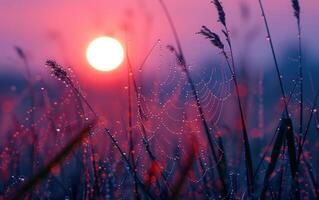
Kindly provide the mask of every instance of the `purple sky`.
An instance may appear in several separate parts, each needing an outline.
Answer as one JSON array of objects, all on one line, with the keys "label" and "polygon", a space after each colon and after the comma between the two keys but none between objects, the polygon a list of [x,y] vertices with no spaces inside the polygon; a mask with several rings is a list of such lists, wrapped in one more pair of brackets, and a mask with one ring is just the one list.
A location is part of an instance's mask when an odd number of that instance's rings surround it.
[{"label": "purple sky", "polygon": [[[139,64],[156,39],[161,39],[163,44],[174,44],[171,32],[157,1],[153,0],[98,0],[92,1],[66,0],[20,0],[10,1],[0,0],[0,63],[6,66],[16,66],[20,63],[11,46],[17,45],[25,50],[35,71],[41,66],[47,58],[53,58],[61,62],[75,66],[78,72],[85,71],[88,67],[85,58],[85,49],[90,40],[97,36],[105,34],[116,37],[124,43],[128,41],[131,56],[134,64]],[[212,61],[218,54],[217,50],[201,37],[195,34],[200,29],[201,25],[207,25],[217,31],[221,29],[216,21],[217,17],[216,10],[209,0],[165,0],[175,22],[179,34],[189,63],[195,66],[207,61]],[[259,61],[270,58],[270,53],[265,36],[265,32],[258,5],[256,0],[223,0],[224,5],[227,15],[227,21],[231,29],[236,56],[240,57],[242,53],[249,53],[251,61],[257,67],[261,67],[265,64]],[[264,1],[277,51],[282,52],[289,42],[295,42],[296,32],[296,26],[290,0],[270,0]],[[319,48],[319,24],[317,27],[319,16],[319,1],[311,0],[301,1],[302,13],[303,41],[312,52],[318,52]],[[249,19],[244,20],[240,11],[244,1],[250,10]],[[243,40],[247,32],[256,30],[257,36],[254,42]],[[129,31],[125,35],[124,27],[128,27]],[[246,46],[247,42],[251,48],[249,52]]]}]

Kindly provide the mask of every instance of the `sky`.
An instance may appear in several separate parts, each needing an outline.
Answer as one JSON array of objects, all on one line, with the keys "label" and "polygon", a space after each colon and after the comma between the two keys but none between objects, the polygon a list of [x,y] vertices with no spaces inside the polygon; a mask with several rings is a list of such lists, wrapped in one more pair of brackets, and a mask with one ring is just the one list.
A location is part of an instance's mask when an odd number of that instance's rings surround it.
[{"label": "sky", "polygon": [[[1,71],[11,69],[19,70],[21,64],[14,51],[13,46],[19,46],[25,51],[33,71],[38,73],[46,59],[51,58],[63,64],[72,66],[80,76],[92,71],[85,58],[85,50],[90,41],[100,35],[108,35],[119,39],[128,51],[134,66],[138,66],[142,61],[154,43],[160,39],[163,47],[169,44],[175,45],[171,31],[162,10],[156,0],[94,0],[90,1],[78,0],[27,0],[18,0],[12,1],[0,0],[0,57]],[[203,24],[218,32],[222,28],[218,25],[216,10],[209,0],[167,0],[165,1],[175,23],[189,65],[199,66],[207,62],[213,62],[219,53],[210,43],[196,34]],[[249,54],[249,58],[254,68],[265,67],[265,62],[259,62],[271,58],[257,0],[236,1],[230,0],[224,0],[223,4],[227,15],[227,19],[233,39],[236,59],[245,54]],[[270,25],[276,49],[279,53],[283,52],[287,47],[296,45],[296,39],[297,31],[290,0],[269,0],[264,2]],[[311,52],[319,52],[319,40],[314,39],[319,33],[319,26],[314,26],[319,18],[319,2],[314,0],[301,0],[302,14],[303,45]],[[154,63],[159,62],[159,56],[155,53],[151,59]],[[248,10],[246,19],[242,12],[243,7]],[[246,36],[253,32],[256,36]]]}]

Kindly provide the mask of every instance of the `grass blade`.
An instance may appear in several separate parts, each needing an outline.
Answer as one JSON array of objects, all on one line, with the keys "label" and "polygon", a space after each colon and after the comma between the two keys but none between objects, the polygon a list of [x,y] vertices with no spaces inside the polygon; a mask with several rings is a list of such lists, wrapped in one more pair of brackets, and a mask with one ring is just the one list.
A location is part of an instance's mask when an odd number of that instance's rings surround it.
[{"label": "grass blade", "polygon": [[47,165],[35,175],[25,184],[20,188],[12,198],[12,200],[14,200],[23,199],[24,195],[30,190],[40,181],[46,177],[55,166],[60,165],[63,161],[75,148],[77,146],[81,143],[84,138],[88,137],[89,131],[91,130],[95,123],[91,123],[84,128],[83,128],[81,132],[64,147]]},{"label": "grass blade", "polygon": [[195,143],[196,142],[192,143],[192,147],[190,153],[186,155],[190,155],[187,158],[186,164],[184,166],[181,172],[181,176],[179,177],[175,186],[172,193],[171,197],[168,199],[173,200],[179,199],[178,198],[178,197],[181,191],[184,184],[185,184],[188,173],[191,169],[193,164],[198,150],[196,145],[198,145],[199,144]]},{"label": "grass blade", "polygon": [[262,2],[262,0],[258,0],[265,26],[267,34],[267,39],[269,42],[270,47],[274,62],[277,75],[279,82],[280,88],[282,95],[282,100],[284,104],[285,108],[285,112],[287,119],[289,116],[288,107],[283,83],[281,73],[279,67],[279,66],[275,52],[275,51],[271,35],[270,30],[267,19],[266,15]]},{"label": "grass blade", "polygon": [[269,180],[271,175],[274,171],[282,148],[285,136],[285,133],[287,129],[287,124],[289,124],[291,120],[283,118],[280,125],[279,130],[278,129],[276,140],[275,140],[271,155],[271,159],[266,171],[263,187],[261,195],[261,199],[265,199],[266,194],[269,184]]},{"label": "grass blade", "polygon": [[286,126],[287,130],[286,134],[288,150],[289,159],[290,163],[291,173],[294,179],[296,177],[297,169],[296,151],[294,137],[292,122],[290,119],[288,121],[287,119],[287,124]]}]

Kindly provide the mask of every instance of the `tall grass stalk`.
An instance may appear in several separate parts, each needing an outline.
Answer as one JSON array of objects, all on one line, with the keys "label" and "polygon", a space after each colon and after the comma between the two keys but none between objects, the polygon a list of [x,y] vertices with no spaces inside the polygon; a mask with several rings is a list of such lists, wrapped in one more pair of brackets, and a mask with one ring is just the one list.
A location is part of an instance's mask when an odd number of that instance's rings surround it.
[{"label": "tall grass stalk", "polygon": [[217,166],[217,169],[219,177],[221,181],[223,190],[222,193],[223,196],[226,196],[227,192],[227,188],[226,184],[223,179],[222,181],[221,175],[223,170],[220,167],[216,152],[215,153],[213,138],[212,138],[210,130],[205,117],[203,109],[201,105],[199,96],[194,83],[189,72],[181,44],[178,34],[173,21],[167,8],[166,5],[163,0],[157,0],[159,3],[164,12],[165,16],[166,17],[168,21],[173,34],[177,46],[177,50],[176,55],[180,65],[182,66],[182,69],[185,73],[193,95],[195,99],[197,110],[200,116],[201,121],[205,131],[205,134],[208,140],[209,146],[211,150],[213,158]]},{"label": "tall grass stalk", "polygon": [[282,98],[282,100],[284,104],[285,113],[285,117],[289,118],[289,114],[287,102],[283,84],[282,77],[279,67],[279,66],[275,52],[275,51],[269,27],[268,22],[264,8],[263,3],[262,5],[262,0],[258,0],[259,5],[260,7],[266,30],[267,34],[267,37],[266,37],[269,42],[271,51],[275,65],[276,72],[279,82]]},{"label": "tall grass stalk", "polygon": [[[301,26],[300,13],[300,9],[299,0],[292,0],[292,6],[294,11],[294,15],[296,19],[297,23],[298,37],[298,59],[299,79],[300,93],[299,112],[299,148],[301,145],[302,140],[301,140],[303,132],[303,106],[304,102],[303,97],[304,99],[303,82],[303,75],[302,56],[302,52],[301,33]],[[298,177],[297,175],[295,182],[297,187],[297,190],[299,190],[299,186]],[[299,154],[297,159],[298,161],[299,159]],[[301,152],[301,149],[299,149],[299,152]]]},{"label": "tall grass stalk", "polygon": [[296,17],[298,33],[298,60],[299,78],[300,94],[299,113],[299,134],[300,138],[302,137],[303,129],[303,108],[304,102],[303,79],[303,75],[302,56],[302,51],[301,32],[301,25],[300,12],[300,8],[299,1],[297,0],[292,0],[292,6],[294,10],[294,16]]},{"label": "tall grass stalk", "polygon": [[[281,75],[277,59],[275,52],[273,43],[265,11],[262,2],[262,0],[258,0],[265,26],[267,33],[267,39],[269,42],[277,74],[279,81],[281,91],[284,104],[285,108],[285,112],[284,121],[288,120],[289,123],[291,120],[289,114],[288,107],[282,80],[282,75]],[[291,173],[295,183],[297,183],[296,179],[297,173],[296,167],[297,163],[296,164],[297,160],[295,153],[295,149],[294,134],[292,130],[292,122],[291,125],[287,124],[288,128],[287,131],[285,131],[288,144],[288,151],[291,168]],[[300,10],[299,6],[298,1],[293,1],[293,5],[298,22],[298,30],[300,33],[300,20],[299,16]],[[299,68],[301,73],[299,73],[299,82],[301,79],[302,74],[301,61],[301,39],[299,34]],[[298,183],[295,191],[296,191],[295,195],[298,200],[300,197],[298,186]],[[301,114],[300,119],[300,128],[298,129],[302,130],[302,114]],[[303,109],[303,104],[302,106],[301,104],[300,109]],[[300,114],[302,111],[303,110],[300,110]],[[283,137],[281,136],[277,135],[279,136],[277,137]],[[302,89],[301,92],[303,93]]]},{"label": "tall grass stalk", "polygon": [[[76,87],[66,71],[59,64],[52,60],[48,60],[46,63],[47,66],[51,68],[53,74],[59,79],[69,86],[77,97],[80,97],[87,106],[94,116],[95,119],[99,118],[97,114],[92,107],[80,91]],[[99,174],[98,169],[98,167],[96,163],[96,156],[95,151],[93,145],[92,137],[90,134],[88,138],[89,144],[89,148],[91,152],[92,156],[93,173],[94,181],[93,188],[94,186],[94,192],[98,197],[100,194],[100,186],[98,174]]]},{"label": "tall grass stalk", "polygon": [[226,14],[219,0],[212,1],[215,5],[218,12],[219,23],[220,22],[224,28],[222,31],[226,39],[230,52],[230,59],[231,63],[229,62],[229,58],[227,55],[224,45],[217,34],[210,31],[207,27],[203,26],[201,31],[199,33],[203,35],[207,38],[211,40],[214,45],[220,49],[221,49],[233,79],[235,87],[237,101],[240,115],[241,125],[243,136],[245,155],[245,162],[247,182],[248,193],[249,197],[253,192],[254,194],[253,167],[252,159],[247,129],[244,114],[243,107],[241,101],[238,82],[236,73],[236,69],[231,39],[226,21]]},{"label": "tall grass stalk", "polygon": [[136,199],[140,199],[137,182],[137,170],[135,160],[134,151],[133,132],[133,122],[132,103],[131,85],[131,81],[133,74],[132,66],[128,55],[128,45],[126,45],[126,56],[128,64],[127,73],[127,79],[128,89],[127,87],[128,93],[128,126],[129,146],[129,154],[133,169],[134,181],[135,197]]}]

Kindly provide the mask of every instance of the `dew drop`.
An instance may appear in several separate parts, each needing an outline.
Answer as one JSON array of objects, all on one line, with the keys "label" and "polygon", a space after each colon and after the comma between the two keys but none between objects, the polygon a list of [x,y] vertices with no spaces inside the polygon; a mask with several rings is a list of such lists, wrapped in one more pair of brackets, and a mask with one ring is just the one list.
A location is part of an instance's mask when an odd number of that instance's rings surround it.
[{"label": "dew drop", "polygon": [[19,180],[23,182],[24,180],[25,182],[25,177],[23,176],[21,176],[20,175]]}]

